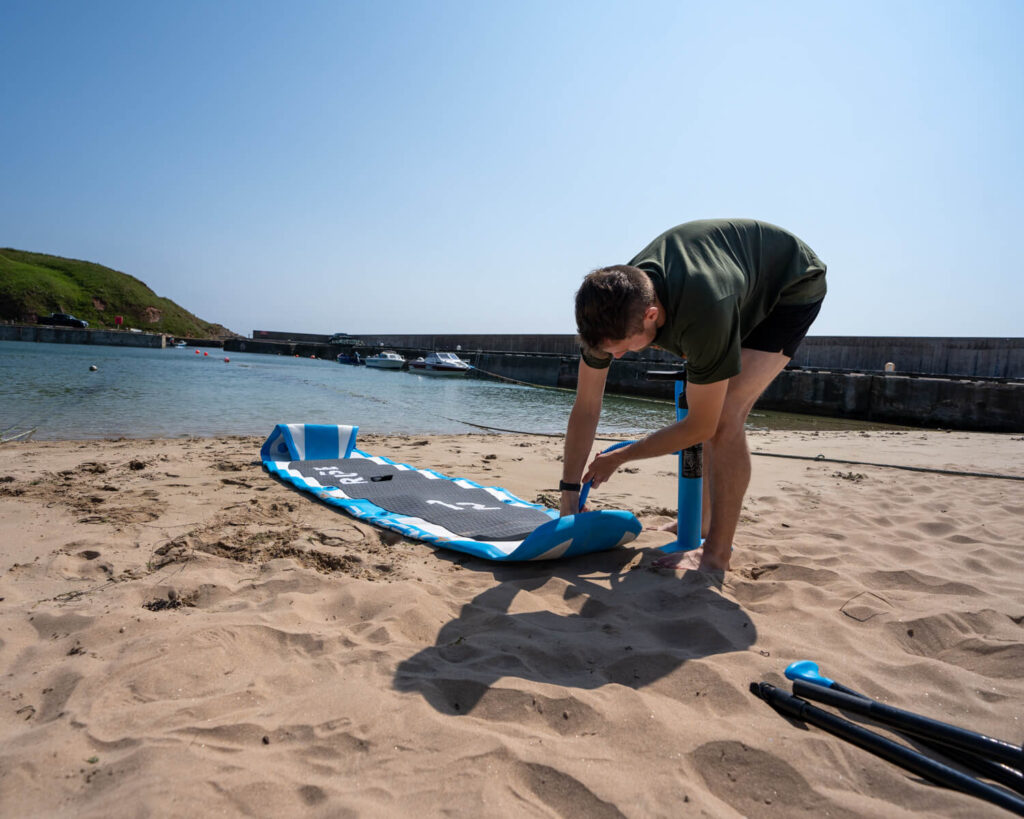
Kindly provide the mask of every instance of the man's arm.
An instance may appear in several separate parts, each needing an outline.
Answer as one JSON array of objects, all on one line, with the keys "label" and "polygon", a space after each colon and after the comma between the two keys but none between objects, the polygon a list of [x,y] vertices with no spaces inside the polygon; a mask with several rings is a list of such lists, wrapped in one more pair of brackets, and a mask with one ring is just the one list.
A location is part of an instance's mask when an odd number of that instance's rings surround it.
[{"label": "man's arm", "polygon": [[[608,368],[599,369],[590,367],[581,359],[579,364],[576,400],[570,415],[564,445],[562,480],[571,483],[580,483],[593,443],[599,420]],[[579,492],[561,492],[560,511],[561,516],[576,514],[579,510]]]},{"label": "man's arm", "polygon": [[706,385],[688,384],[686,390],[688,414],[682,421],[663,428],[630,445],[598,456],[591,462],[583,476],[583,481],[592,480],[594,488],[608,480],[613,473],[626,462],[674,453],[711,438],[717,429],[729,382],[728,379]]}]

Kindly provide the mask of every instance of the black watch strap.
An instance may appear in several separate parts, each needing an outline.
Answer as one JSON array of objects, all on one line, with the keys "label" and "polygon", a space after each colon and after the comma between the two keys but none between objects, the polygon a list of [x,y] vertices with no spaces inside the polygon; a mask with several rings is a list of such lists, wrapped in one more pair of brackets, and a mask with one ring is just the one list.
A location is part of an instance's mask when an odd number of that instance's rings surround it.
[{"label": "black watch strap", "polygon": [[570,491],[577,492],[581,491],[581,484],[577,483],[571,483],[560,479],[559,486],[559,491]]}]

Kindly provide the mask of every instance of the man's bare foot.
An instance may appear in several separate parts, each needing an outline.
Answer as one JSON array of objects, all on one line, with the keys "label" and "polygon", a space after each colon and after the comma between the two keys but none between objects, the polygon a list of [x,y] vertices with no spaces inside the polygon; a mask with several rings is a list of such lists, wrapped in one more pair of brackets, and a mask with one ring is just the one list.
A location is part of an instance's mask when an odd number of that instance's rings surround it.
[{"label": "man's bare foot", "polygon": [[718,555],[713,553],[709,554],[706,550],[702,550],[699,567],[699,571],[728,571],[730,567],[730,563],[731,551],[725,555],[724,559]]},{"label": "man's bare foot", "polygon": [[717,553],[709,553],[703,548],[694,551],[669,553],[655,559],[652,563],[653,567],[661,569],[672,569],[676,571],[690,571],[721,572],[728,571],[731,553],[723,560]]},{"label": "man's bare foot", "polygon": [[[670,523],[664,523],[653,530],[656,531],[666,531],[670,534],[677,534],[679,531],[679,520],[675,520]],[[700,537],[708,537],[708,528],[705,526],[700,526]]]},{"label": "man's bare foot", "polygon": [[657,558],[652,562],[652,567],[660,569],[672,569],[678,571],[684,571],[697,570],[699,566],[700,550],[697,551],[668,553]]},{"label": "man's bare foot", "polygon": [[[678,521],[672,521],[672,522],[658,526],[655,530],[673,534],[677,534],[678,530]],[[707,528],[702,527],[701,537],[704,538],[707,536]]]}]

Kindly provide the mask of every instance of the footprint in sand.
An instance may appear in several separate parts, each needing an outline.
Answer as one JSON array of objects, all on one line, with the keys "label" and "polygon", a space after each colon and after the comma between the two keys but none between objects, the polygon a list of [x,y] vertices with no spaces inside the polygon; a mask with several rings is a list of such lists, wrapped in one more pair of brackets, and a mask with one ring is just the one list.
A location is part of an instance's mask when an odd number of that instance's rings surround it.
[{"label": "footprint in sand", "polygon": [[1019,642],[1019,625],[999,611],[977,611],[947,612],[905,622],[889,624],[889,628],[898,644],[910,655],[936,660],[978,674],[998,679],[1017,680],[1024,663],[1024,643]]},{"label": "footprint in sand", "polygon": [[706,743],[696,748],[689,756],[712,793],[741,814],[747,816],[777,815],[782,816],[804,814],[807,805],[814,805],[817,814],[853,819],[861,814],[851,812],[812,788],[805,778],[793,767],[777,755],[734,741],[725,740]]},{"label": "footprint in sand", "polygon": [[952,523],[937,521],[925,521],[917,524],[917,528],[921,531],[932,536],[940,536],[948,534],[954,531],[956,527]]}]

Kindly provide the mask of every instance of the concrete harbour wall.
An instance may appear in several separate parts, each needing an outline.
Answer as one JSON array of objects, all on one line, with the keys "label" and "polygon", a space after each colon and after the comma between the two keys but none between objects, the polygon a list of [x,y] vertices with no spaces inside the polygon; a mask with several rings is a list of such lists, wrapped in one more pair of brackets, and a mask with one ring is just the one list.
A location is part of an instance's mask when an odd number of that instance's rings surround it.
[{"label": "concrete harbour wall", "polygon": [[1024,432],[1024,381],[964,380],[871,373],[812,372],[800,370],[786,370],[772,383],[756,405],[764,409],[818,414],[905,425],[993,432]]},{"label": "concrete harbour wall", "polygon": [[804,340],[792,363],[803,367],[881,372],[887,363],[892,361],[897,372],[928,374],[1024,379],[1024,338],[931,338],[811,336]]},{"label": "concrete harbour wall", "polygon": [[[990,379],[960,379],[910,376],[888,373],[825,372],[795,369],[783,371],[769,387],[756,405],[761,409],[849,418],[861,420],[915,426],[993,432],[1024,432],[1024,381],[1005,381]],[[468,354],[464,357],[482,370],[502,377],[542,385],[575,389],[578,361],[575,357],[556,358],[536,355]],[[650,380],[647,375],[648,370],[666,368],[641,361],[620,360],[614,363],[609,373],[607,387],[609,392],[673,400],[672,382]]]},{"label": "concrete harbour wall", "polygon": [[9,341],[23,341],[132,347],[161,348],[165,347],[165,337],[161,334],[81,328],[59,327],[44,325],[0,325],[0,340]]},{"label": "concrete harbour wall", "polygon": [[[1024,338],[1003,338],[810,336],[804,341],[793,363],[808,368],[859,370],[863,372],[883,372],[887,363],[892,362],[898,372],[935,375],[948,375],[1024,379]],[[578,356],[578,343],[575,336],[568,334],[530,335],[494,335],[435,334],[431,335],[358,335],[368,347],[403,348],[432,350],[504,352]],[[650,349],[634,357],[647,362],[678,362],[676,356]]]},{"label": "concrete harbour wall", "polygon": [[223,348],[226,352],[243,352],[276,355],[309,357],[313,356],[326,359],[334,359],[342,349],[349,349],[321,342],[258,340],[239,338],[224,339]]}]

